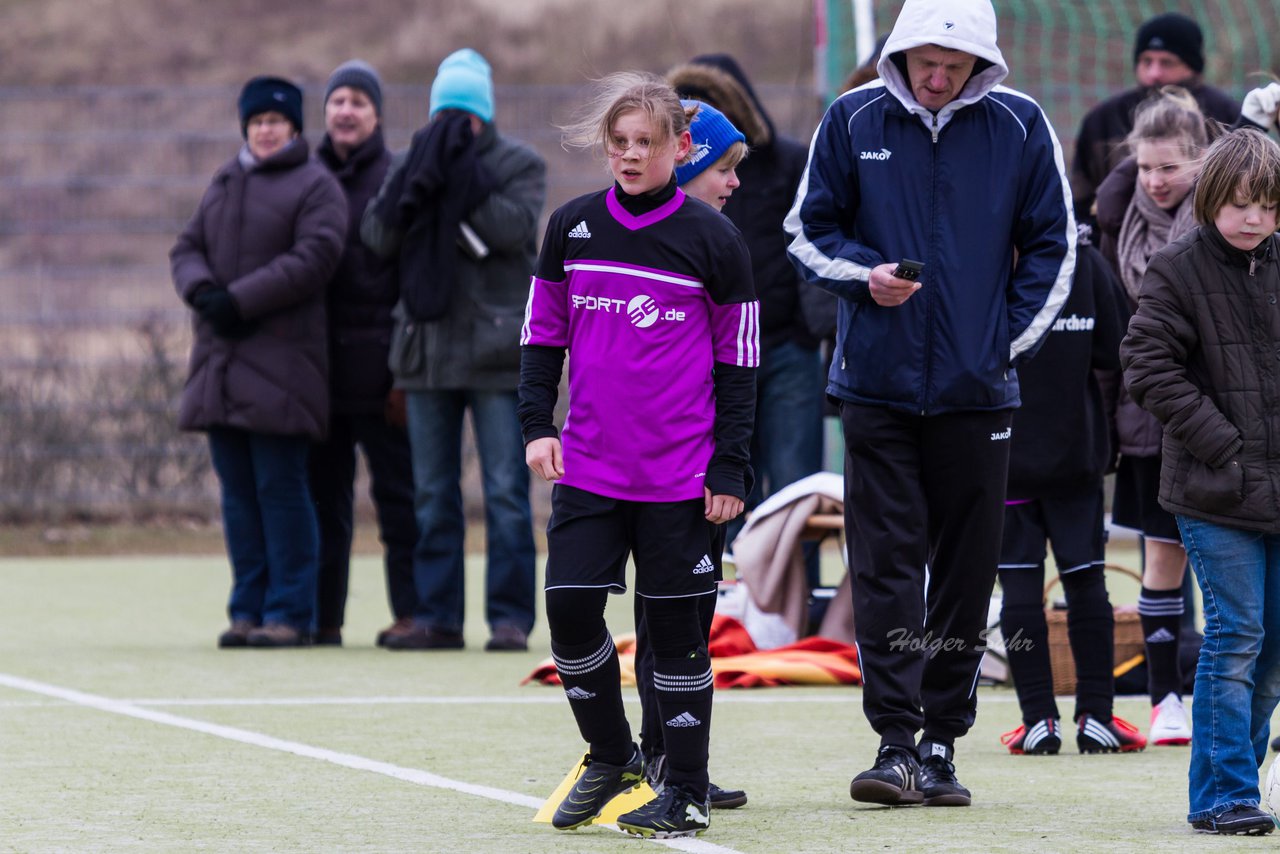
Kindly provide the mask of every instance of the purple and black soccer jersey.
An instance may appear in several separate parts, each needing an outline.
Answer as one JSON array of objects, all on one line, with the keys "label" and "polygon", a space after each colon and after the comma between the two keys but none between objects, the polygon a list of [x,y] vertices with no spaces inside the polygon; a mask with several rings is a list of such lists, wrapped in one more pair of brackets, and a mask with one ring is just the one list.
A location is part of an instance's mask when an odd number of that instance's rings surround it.
[{"label": "purple and black soccer jersey", "polygon": [[562,433],[565,473],[562,483],[605,496],[634,501],[679,501],[702,497],[708,463],[713,455],[716,403],[713,385],[714,363],[750,368],[759,366],[759,304],[755,298],[748,251],[738,230],[714,209],[676,190],[669,200],[641,214],[629,212],[612,187],[571,201],[552,214],[530,289],[521,344],[569,349],[570,408]]}]

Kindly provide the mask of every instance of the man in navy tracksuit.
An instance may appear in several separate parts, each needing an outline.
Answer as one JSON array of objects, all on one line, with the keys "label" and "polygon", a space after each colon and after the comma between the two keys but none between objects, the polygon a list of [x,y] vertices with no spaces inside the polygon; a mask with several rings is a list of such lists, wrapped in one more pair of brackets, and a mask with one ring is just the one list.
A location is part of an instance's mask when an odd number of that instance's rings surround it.
[{"label": "man in navy tracksuit", "polygon": [[[808,166],[787,222],[792,259],[806,279],[840,296],[836,353],[827,392],[839,401],[847,450],[845,509],[865,712],[882,743],[873,768],[852,780],[853,799],[881,804],[969,805],[971,795],[954,776],[953,745],[973,724],[988,605],[1000,550],[1012,412],[1020,404],[1016,365],[1033,354],[1067,298],[1074,266],[1076,234],[1061,149],[1044,113],[1028,96],[998,85],[1008,72],[996,39],[996,16],[989,0],[906,0],[877,67],[882,78],[845,94],[830,107],[813,139]],[[894,275],[902,258],[924,262],[917,281]]]}]

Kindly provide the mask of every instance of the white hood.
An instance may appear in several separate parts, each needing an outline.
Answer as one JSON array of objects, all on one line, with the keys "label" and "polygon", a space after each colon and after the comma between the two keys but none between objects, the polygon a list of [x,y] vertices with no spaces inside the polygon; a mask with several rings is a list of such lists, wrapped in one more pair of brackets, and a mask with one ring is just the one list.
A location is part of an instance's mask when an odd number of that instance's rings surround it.
[{"label": "white hood", "polygon": [[989,0],[906,0],[881,54],[877,69],[887,89],[912,112],[918,114],[928,123],[930,119],[929,111],[918,104],[909,84],[891,58],[893,54],[915,47],[931,44],[972,54],[992,64],[971,77],[957,98],[938,112],[939,125],[943,124],[954,111],[981,99],[1007,76],[1008,69],[997,43],[997,24],[994,8]]}]

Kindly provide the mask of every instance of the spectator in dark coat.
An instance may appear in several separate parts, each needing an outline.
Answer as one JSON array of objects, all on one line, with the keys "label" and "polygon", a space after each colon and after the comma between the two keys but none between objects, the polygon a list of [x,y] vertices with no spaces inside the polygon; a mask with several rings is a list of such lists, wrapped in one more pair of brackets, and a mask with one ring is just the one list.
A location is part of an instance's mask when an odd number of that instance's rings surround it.
[{"label": "spectator in dark coat", "polygon": [[[801,302],[801,279],[787,257],[787,237],[782,224],[794,200],[807,160],[806,146],[780,135],[736,60],[725,54],[700,55],[668,72],[667,79],[682,97],[704,101],[719,109],[745,135],[750,154],[736,169],[741,185],[723,207],[723,212],[744,235],[751,254],[754,283],[761,305],[761,361],[757,376],[757,409],[750,456],[756,482],[745,504],[749,510],[786,485],[822,469],[824,362],[819,346],[822,333],[807,326]],[[810,586],[819,585],[817,555],[813,550],[806,559]],[[823,293],[812,298],[827,305],[826,317],[835,317],[835,298]],[[730,542],[741,523],[730,525]]]},{"label": "spectator in dark coat", "polygon": [[194,343],[178,421],[183,429],[208,431],[214,468],[221,484],[223,521],[234,576],[229,608],[231,627],[219,637],[219,646],[298,646],[309,642],[313,617],[318,549],[317,524],[306,481],[310,442],[324,437],[329,407],[324,290],[340,260],[348,209],[339,184],[322,165],[310,159],[302,128],[302,93],[292,82],[261,76],[246,83],[238,102],[245,147],[218,171],[193,217],[171,251],[172,274],[178,294],[194,311]]},{"label": "spectator in dark coat", "polygon": [[486,516],[486,616],[491,632],[488,650],[524,650],[535,615],[535,548],[524,445],[516,412],[520,354],[519,335],[535,257],[539,215],[546,196],[546,165],[533,150],[496,130],[490,66],[477,52],[464,48],[444,58],[432,86],[429,123],[417,132],[408,151],[394,159],[378,198],[366,209],[361,231],[365,242],[385,258],[399,254],[400,294],[390,360],[397,387],[406,391],[420,537],[415,552],[415,581],[418,599],[412,632],[386,641],[391,649],[455,649],[463,647],[465,520],[460,486],[463,420],[470,409],[481,464]]},{"label": "spectator in dark coat", "polygon": [[377,643],[382,646],[388,636],[405,634],[411,627],[416,598],[413,576],[413,551],[418,534],[413,504],[412,462],[404,415],[403,391],[392,391],[393,378],[387,363],[394,320],[391,314],[400,294],[395,263],[378,257],[362,243],[359,232],[364,209],[380,188],[392,158],[383,141],[381,82],[375,69],[356,59],[340,65],[328,79],[325,101],[326,134],[316,153],[337,178],[346,194],[349,212],[346,247],[328,292],[331,413],[327,440],[311,449],[310,476],[321,536],[315,643],[341,645],[353,531],[353,492],[357,445],[363,450],[371,482],[371,493],[385,554],[385,574],[394,624],[378,634]]},{"label": "spectator in dark coat", "polygon": [[1188,90],[1198,103],[1205,116],[1230,126],[1240,113],[1240,104],[1220,90],[1204,84],[1201,77],[1204,66],[1203,35],[1196,21],[1179,14],[1167,13],[1152,18],[1142,24],[1135,37],[1134,56],[1136,87],[1124,91],[1097,105],[1085,115],[1078,134],[1070,178],[1077,221],[1092,221],[1091,212],[1098,187],[1112,170],[1131,153],[1124,141],[1132,129],[1135,110],[1154,90],[1166,85],[1176,84]]}]

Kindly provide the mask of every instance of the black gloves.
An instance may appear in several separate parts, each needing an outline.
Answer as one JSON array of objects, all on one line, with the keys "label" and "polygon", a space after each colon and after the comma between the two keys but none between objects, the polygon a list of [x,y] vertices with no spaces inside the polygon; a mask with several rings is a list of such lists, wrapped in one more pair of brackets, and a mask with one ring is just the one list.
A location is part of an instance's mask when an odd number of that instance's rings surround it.
[{"label": "black gloves", "polygon": [[233,299],[227,290],[220,288],[213,288],[196,293],[192,299],[193,306],[202,319],[211,325],[214,331],[218,336],[230,339],[242,339],[249,336],[254,330],[254,325],[245,321],[241,315]]}]

